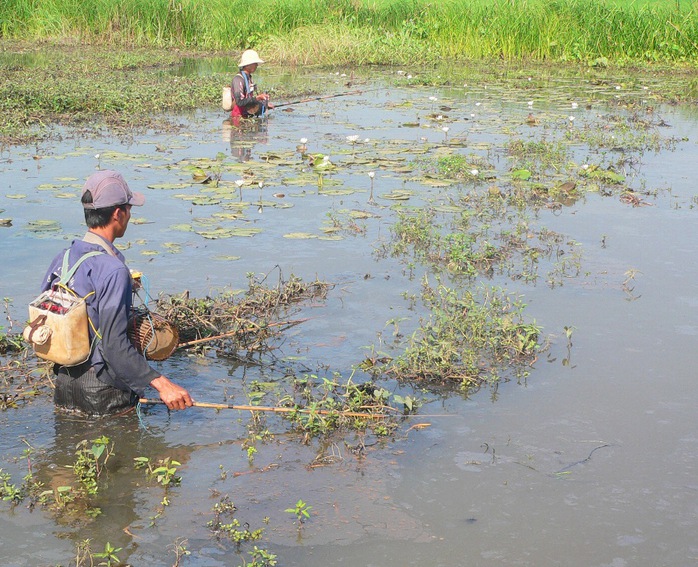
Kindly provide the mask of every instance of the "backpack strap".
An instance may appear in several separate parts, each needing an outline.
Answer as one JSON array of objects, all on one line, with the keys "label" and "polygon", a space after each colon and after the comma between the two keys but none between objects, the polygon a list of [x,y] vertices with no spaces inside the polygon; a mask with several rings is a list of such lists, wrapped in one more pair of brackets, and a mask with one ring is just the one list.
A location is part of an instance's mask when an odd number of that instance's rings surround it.
[{"label": "backpack strap", "polygon": [[100,246],[110,255],[114,257],[118,257],[117,256],[113,249],[109,246],[106,243],[101,237],[92,232],[88,231],[84,236],[82,240],[86,242]]},{"label": "backpack strap", "polygon": [[102,254],[100,251],[94,251],[87,253],[79,258],[77,262],[69,269],[69,257],[70,249],[67,249],[64,255],[61,272],[61,277],[59,281],[59,285],[66,286],[75,273],[78,267],[88,258]]}]

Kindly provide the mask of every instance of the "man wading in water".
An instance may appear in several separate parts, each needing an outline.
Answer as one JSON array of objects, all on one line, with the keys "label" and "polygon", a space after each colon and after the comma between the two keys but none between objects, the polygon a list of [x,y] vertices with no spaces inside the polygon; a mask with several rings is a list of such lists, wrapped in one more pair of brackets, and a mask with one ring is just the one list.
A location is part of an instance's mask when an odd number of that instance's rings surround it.
[{"label": "man wading in water", "polygon": [[[54,371],[56,375],[54,400],[57,407],[97,416],[124,412],[135,406],[147,387],[152,386],[170,410],[179,410],[192,406],[193,402],[188,392],[151,367],[130,341],[127,332],[132,303],[132,279],[122,254],[113,245],[114,240],[124,235],[131,216],[131,207],[143,205],[145,200],[142,194],[132,192],[120,173],[103,169],[89,177],[82,191],[82,202],[88,231],[83,240],[74,240],[70,248],[68,265],[73,266],[85,253],[101,252],[84,260],[68,283],[68,287],[81,297],[86,298],[92,348],[88,360],[81,365],[69,367],[55,365]],[[42,284],[42,291],[50,290],[60,278],[65,250],[52,261]]]}]

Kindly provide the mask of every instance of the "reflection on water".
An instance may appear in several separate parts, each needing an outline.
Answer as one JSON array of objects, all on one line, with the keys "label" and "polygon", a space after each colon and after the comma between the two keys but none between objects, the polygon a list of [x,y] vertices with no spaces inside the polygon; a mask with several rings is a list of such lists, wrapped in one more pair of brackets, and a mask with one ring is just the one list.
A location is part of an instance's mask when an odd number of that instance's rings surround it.
[{"label": "reflection on water", "polygon": [[[524,383],[503,383],[494,395],[484,390],[467,399],[411,393],[427,398],[420,413],[384,445],[375,444],[360,458],[348,448],[359,440],[327,440],[337,461],[331,466],[313,467],[319,446],[297,444],[280,417],[263,418],[274,439],[259,444],[252,464],[242,446],[250,434],[248,414],[194,410],[170,415],[159,407],[145,411],[143,431],[136,420],[90,424],[55,419],[48,400],[35,400],[28,408],[3,412],[2,467],[21,479],[23,437],[39,450],[37,466],[47,483],[63,482],[78,439],[104,434],[116,440],[116,451],[99,504],[104,514],[74,527],[59,525],[48,511],[2,508],[0,562],[14,565],[67,564],[74,549],[61,537],[94,539],[96,550],[110,540],[132,564],[173,564],[167,550],[178,537],[188,538],[188,565],[242,565],[232,542],[215,540],[207,527],[213,505],[227,494],[235,504],[240,522],[266,530],[262,546],[278,554],[282,565],[691,565],[696,559],[698,440],[695,430],[694,332],[698,265],[689,261],[698,246],[695,228],[696,109],[643,104],[660,85],[638,77],[627,109],[616,99],[627,84],[534,80],[512,74],[496,85],[392,88],[360,96],[299,105],[293,113],[276,112],[249,130],[232,126],[221,112],[202,112],[182,136],[150,136],[122,145],[108,139],[71,141],[53,146],[5,149],[0,161],[1,207],[14,226],[0,230],[0,253],[5,265],[1,293],[14,299],[15,320],[23,317],[22,306],[34,295],[45,266],[66,241],[84,231],[76,196],[84,179],[98,164],[124,170],[148,199],[129,230],[125,253],[131,266],[147,273],[153,290],[205,294],[222,287],[245,288],[247,272],[294,274],[308,280],[317,276],[337,284],[326,303],[307,308],[308,321],[290,330],[278,355],[314,371],[323,364],[347,377],[373,343],[388,351],[398,335],[410,336],[421,313],[405,302],[422,284],[397,258],[377,258],[374,250],[387,239],[397,210],[452,204],[449,193],[474,187],[466,183],[443,187],[416,172],[422,160],[472,155],[492,166],[476,188],[506,190],[512,166],[509,141],[569,140],[566,162],[613,164],[625,175],[624,184],[649,205],[636,206],[594,190],[557,208],[542,208],[524,219],[558,233],[582,256],[580,273],[551,288],[543,277],[531,284],[494,275],[492,282],[523,294],[528,314],[551,335],[551,349],[541,354]],[[271,383],[284,378],[262,366],[243,368],[214,354],[200,361],[180,354],[162,365],[201,401],[243,401],[252,382]],[[616,145],[592,146],[591,136],[650,114],[672,126],[647,130],[678,140],[674,148],[621,153]],[[139,455],[180,460],[182,483],[159,518],[162,488],[148,484],[131,460]],[[215,159],[220,152],[229,157],[222,194],[194,182],[182,164]],[[198,222],[261,228],[253,238],[207,239],[195,232],[171,228]],[[337,167],[320,181],[295,150],[303,137],[309,153],[327,154]],[[233,182],[241,177],[264,180],[259,202],[243,201]],[[325,239],[328,217],[334,229],[353,212],[363,215],[358,232]],[[300,499],[314,508],[300,535],[287,509]],[[37,233],[27,229],[37,219],[60,220],[61,233]],[[564,180],[553,171],[540,184],[556,190]],[[219,204],[195,204],[195,197],[214,193]],[[219,214],[226,205],[242,212],[233,221]],[[633,274],[633,302],[623,285]],[[287,238],[304,232],[313,238]],[[408,430],[414,422],[431,425]]]},{"label": "reflection on water", "polygon": [[230,143],[230,151],[231,155],[241,162],[248,162],[252,157],[252,149],[257,145],[266,145],[268,141],[268,121],[264,119],[247,119],[236,116],[235,117],[224,120],[222,124],[222,140]]}]

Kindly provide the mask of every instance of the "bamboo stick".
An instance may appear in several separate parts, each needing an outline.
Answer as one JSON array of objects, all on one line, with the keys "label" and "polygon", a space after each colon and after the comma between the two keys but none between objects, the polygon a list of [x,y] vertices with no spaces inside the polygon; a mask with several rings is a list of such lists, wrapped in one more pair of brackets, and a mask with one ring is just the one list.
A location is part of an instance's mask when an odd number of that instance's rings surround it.
[{"label": "bamboo stick", "polygon": [[[258,329],[251,328],[243,329],[239,329],[225,333],[209,337],[206,337],[178,344],[176,348],[185,348],[203,343],[226,338],[241,334],[248,332],[253,332]],[[287,321],[272,323],[268,323],[264,328],[286,326],[291,327],[306,321],[309,319],[307,318],[303,319]]]},{"label": "bamboo stick", "polygon": [[[326,415],[336,415],[348,417],[356,417],[378,419],[389,417],[388,415],[359,412],[341,411],[321,410],[314,410],[295,408],[263,406],[240,405],[226,404],[222,403],[194,402],[193,407],[217,409],[229,409],[256,412],[291,413],[295,412],[298,413]],[[142,398],[138,400],[142,404],[164,404],[163,400]]]}]

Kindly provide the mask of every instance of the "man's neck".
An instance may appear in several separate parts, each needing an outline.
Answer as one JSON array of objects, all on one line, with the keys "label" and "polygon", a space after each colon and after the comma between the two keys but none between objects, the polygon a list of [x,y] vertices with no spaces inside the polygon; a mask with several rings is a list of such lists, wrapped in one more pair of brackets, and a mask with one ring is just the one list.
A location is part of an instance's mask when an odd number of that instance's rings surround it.
[{"label": "man's neck", "polygon": [[108,227],[99,227],[97,228],[93,228],[87,229],[91,232],[99,236],[108,242],[113,243],[115,239],[115,236],[112,230]]}]

